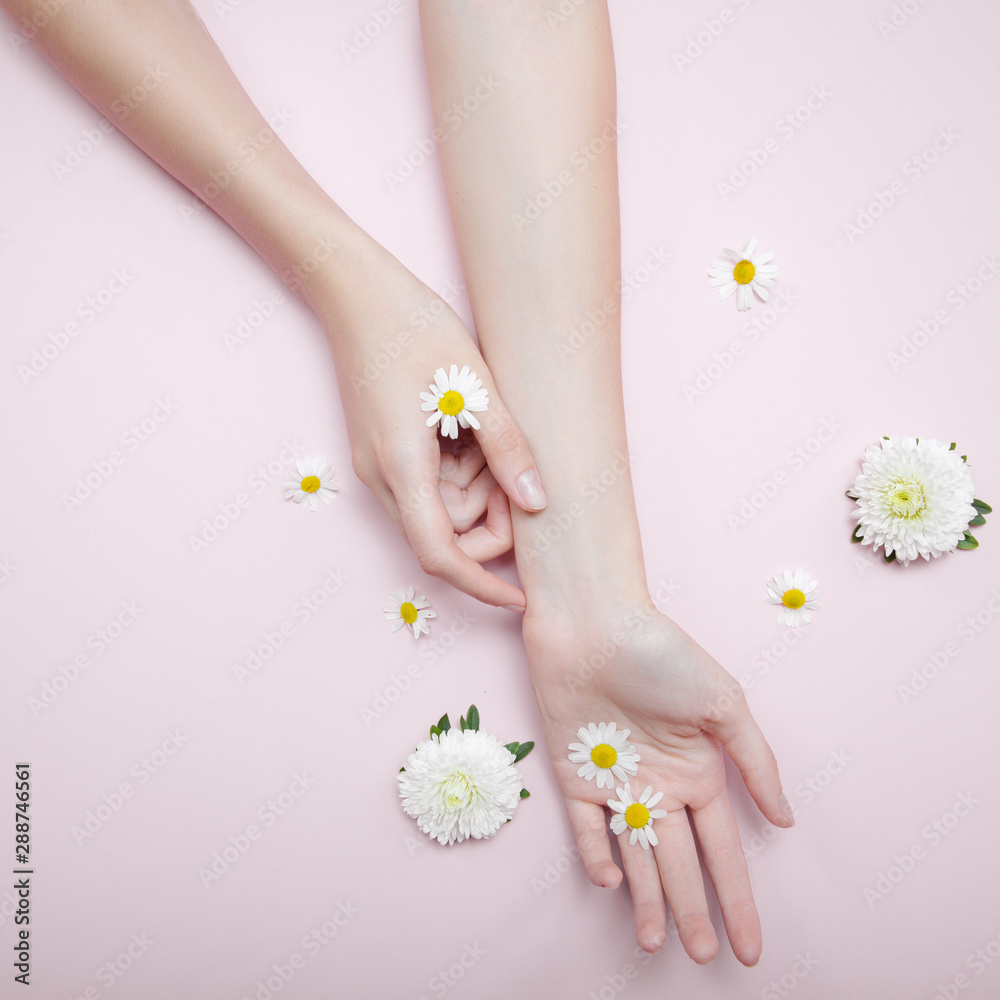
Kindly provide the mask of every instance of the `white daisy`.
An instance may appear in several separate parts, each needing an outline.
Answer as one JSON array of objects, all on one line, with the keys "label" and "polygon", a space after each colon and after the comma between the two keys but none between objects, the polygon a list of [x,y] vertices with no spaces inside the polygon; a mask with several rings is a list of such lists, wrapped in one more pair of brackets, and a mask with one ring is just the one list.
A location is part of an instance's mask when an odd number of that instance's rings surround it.
[{"label": "white daisy", "polygon": [[430,393],[421,392],[422,411],[434,411],[427,421],[428,427],[441,420],[441,434],[445,437],[458,438],[458,427],[480,429],[480,424],[471,411],[486,411],[489,401],[488,394],[480,379],[465,365],[460,371],[453,363],[448,374],[441,367],[434,373],[435,384],[429,385]]},{"label": "white daisy", "polygon": [[471,838],[489,838],[511,818],[520,800],[523,779],[514,766],[514,754],[500,744],[495,736],[481,731],[452,729],[421,742],[398,775],[399,791],[405,813],[416,819],[421,830],[445,845]]},{"label": "white daisy", "polygon": [[631,828],[630,845],[634,845],[638,841],[644,849],[658,845],[658,840],[652,826],[653,820],[663,818],[668,814],[666,810],[652,808],[663,798],[663,792],[652,793],[652,787],[647,785],[638,800],[634,799],[628,781],[624,785],[617,788],[618,799],[611,799],[606,803],[614,812],[610,822],[612,832],[618,835]]},{"label": "white daisy", "polygon": [[603,723],[597,724],[591,723],[579,729],[577,734],[582,742],[569,744],[568,749],[572,751],[568,756],[570,762],[582,764],[577,774],[589,781],[596,776],[598,788],[605,787],[614,788],[614,779],[626,781],[628,775],[635,775],[640,757],[633,744],[626,742],[631,730],[616,731],[616,723]]},{"label": "white daisy", "polygon": [[767,596],[765,603],[780,606],[777,616],[777,624],[795,628],[801,624],[808,624],[811,620],[810,612],[817,609],[816,599],[820,596],[816,589],[818,584],[810,578],[806,572],[800,569],[792,571],[786,570],[781,574],[776,575],[766,584]]},{"label": "white daisy", "polygon": [[286,475],[293,478],[282,485],[289,488],[285,498],[292,498],[296,503],[307,503],[313,512],[317,509],[316,497],[319,496],[327,505],[334,500],[339,487],[334,478],[332,468],[328,460],[323,458],[300,458],[296,460],[297,477],[295,471],[287,470]]},{"label": "white daisy", "polygon": [[728,249],[723,251],[731,261],[713,261],[709,271],[712,287],[722,286],[719,292],[720,301],[728,298],[733,292],[737,292],[737,308],[741,311],[749,309],[753,300],[753,291],[765,302],[770,297],[767,288],[771,286],[778,275],[778,267],[766,263],[774,257],[773,251],[753,257],[754,250],[757,244],[757,237],[752,237],[741,254]]},{"label": "white daisy", "polygon": [[429,628],[425,620],[437,617],[436,612],[431,610],[426,597],[422,595],[418,598],[414,599],[414,587],[410,586],[408,590],[402,589],[396,594],[389,593],[389,596],[393,603],[385,607],[384,611],[386,619],[394,622],[390,631],[395,632],[404,625],[412,626],[414,636],[418,639],[421,633],[429,633]]},{"label": "white daisy", "polygon": [[854,537],[865,545],[884,546],[885,557],[890,561],[897,557],[905,565],[920,556],[927,560],[953,550],[963,541],[970,523],[979,513],[974,506],[974,481],[966,462],[951,448],[935,440],[886,437],[877,444],[867,447],[861,470],[848,493],[858,503],[853,515],[858,522]]}]

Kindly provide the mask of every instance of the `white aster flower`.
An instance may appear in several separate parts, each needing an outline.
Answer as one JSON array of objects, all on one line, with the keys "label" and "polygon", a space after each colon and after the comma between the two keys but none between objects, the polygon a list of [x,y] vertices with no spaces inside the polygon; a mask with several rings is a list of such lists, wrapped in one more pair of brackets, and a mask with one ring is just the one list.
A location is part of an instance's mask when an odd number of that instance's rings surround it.
[{"label": "white aster flower", "polygon": [[801,624],[808,624],[811,620],[810,612],[819,608],[816,599],[820,596],[817,590],[818,583],[812,580],[804,570],[797,569],[793,571],[786,570],[781,574],[777,574],[766,584],[767,596],[765,603],[779,606],[777,617],[777,624],[795,628]]},{"label": "white aster flower", "polygon": [[592,723],[579,729],[577,734],[582,742],[569,744],[569,761],[582,764],[577,773],[588,781],[596,776],[598,788],[605,787],[614,788],[614,779],[626,781],[628,775],[635,775],[640,757],[633,744],[626,742],[631,730],[616,731],[616,723],[603,723],[598,724]]},{"label": "white aster flower", "polygon": [[430,393],[421,392],[422,410],[434,413],[427,420],[428,427],[441,420],[441,434],[445,437],[458,438],[458,427],[480,429],[480,424],[472,411],[486,411],[489,401],[487,390],[483,388],[481,380],[464,365],[460,372],[453,363],[447,375],[442,367],[435,372],[435,384],[429,385]]},{"label": "white aster flower", "polygon": [[404,811],[416,820],[421,830],[446,845],[472,838],[489,838],[512,817],[519,802],[523,785],[521,775],[513,765],[515,755],[498,742],[496,736],[479,731],[451,729],[421,742],[397,777]]},{"label": "white aster flower", "polygon": [[920,556],[927,560],[955,549],[978,512],[974,506],[974,481],[966,462],[951,448],[935,440],[887,437],[866,449],[861,469],[847,495],[857,500],[855,538],[875,549],[883,545],[886,558],[896,557],[905,565]]},{"label": "white aster flower", "polygon": [[618,799],[611,799],[606,803],[614,812],[610,822],[612,832],[618,835],[631,828],[629,843],[633,846],[638,841],[644,849],[658,845],[658,839],[652,827],[653,820],[665,817],[668,811],[652,808],[664,797],[662,792],[652,793],[652,787],[647,785],[638,800],[634,799],[628,781],[624,785],[617,788]]},{"label": "white aster flower", "polygon": [[292,499],[297,503],[306,503],[313,512],[317,509],[316,497],[319,496],[327,505],[334,500],[339,487],[334,478],[332,468],[328,460],[323,458],[300,458],[296,460],[297,477],[295,471],[288,470],[285,474],[292,478],[282,485],[289,488],[286,497]]},{"label": "white aster flower", "polygon": [[767,288],[771,286],[778,275],[778,267],[766,263],[774,257],[773,251],[753,257],[758,238],[752,237],[741,254],[728,249],[722,251],[731,259],[727,261],[713,261],[709,271],[712,287],[722,286],[719,291],[720,301],[728,298],[733,292],[737,292],[737,308],[741,311],[749,309],[753,300],[753,291],[765,302],[770,297]]},{"label": "white aster flower", "polygon": [[389,593],[389,597],[394,602],[383,609],[387,620],[393,621],[391,631],[395,632],[404,625],[412,626],[414,637],[418,639],[421,633],[429,634],[429,628],[425,620],[437,617],[436,612],[431,609],[426,597],[422,595],[418,598],[414,598],[414,587],[410,586],[408,590],[402,589],[396,594]]}]

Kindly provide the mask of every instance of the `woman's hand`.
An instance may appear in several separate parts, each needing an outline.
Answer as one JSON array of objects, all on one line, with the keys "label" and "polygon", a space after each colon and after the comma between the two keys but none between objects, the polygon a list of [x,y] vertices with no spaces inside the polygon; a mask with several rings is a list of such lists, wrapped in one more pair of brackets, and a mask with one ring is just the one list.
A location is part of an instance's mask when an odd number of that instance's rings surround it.
[{"label": "woman's hand", "polygon": [[526,615],[523,632],[552,763],[563,791],[586,871],[595,886],[618,887],[623,874],[612,861],[605,805],[622,781],[604,789],[578,775],[579,764],[569,761],[568,743],[580,741],[576,731],[590,723],[615,722],[618,730],[626,729],[640,757],[637,774],[628,780],[636,800],[648,784],[664,797],[653,808],[669,810],[666,817],[652,820],[657,846],[629,845],[630,829],[619,835],[619,846],[634,905],[637,942],[648,952],[656,952],[666,940],[665,893],[686,953],[698,963],[708,963],[718,951],[718,940],[710,918],[690,817],[720,904],[728,936],[737,959],[753,966],[761,954],[761,933],[739,835],[726,788],[723,749],[734,760],[760,810],[776,827],[792,826],[793,818],[782,792],[775,758],[750,713],[740,685],[694,641],[650,604],[590,614],[582,607],[571,621]]},{"label": "woman's hand", "polygon": [[[414,551],[424,571],[489,604],[525,610],[523,591],[482,568],[480,564],[507,552],[513,546],[508,498],[528,513],[545,508],[546,500],[528,443],[502,403],[490,373],[472,337],[453,310],[381,247],[369,241],[358,255],[328,278],[337,291],[326,296],[311,288],[311,300],[324,323],[336,363],[356,474],[378,497]],[[438,423],[428,427],[429,412],[423,409],[420,393],[427,393],[438,369],[448,370],[466,366],[481,380],[489,398],[488,409],[470,415],[480,428],[459,433],[458,439],[442,438]],[[485,512],[485,524],[475,526]]]}]

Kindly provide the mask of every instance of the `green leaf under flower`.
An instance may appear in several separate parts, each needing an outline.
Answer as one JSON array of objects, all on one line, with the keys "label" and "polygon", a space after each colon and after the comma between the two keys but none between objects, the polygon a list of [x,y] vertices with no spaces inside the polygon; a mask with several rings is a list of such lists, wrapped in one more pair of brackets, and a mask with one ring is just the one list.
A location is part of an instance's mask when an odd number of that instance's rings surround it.
[{"label": "green leaf under flower", "polygon": [[970,532],[966,531],[964,539],[957,543],[957,549],[969,550],[977,548],[979,543]]},{"label": "green leaf under flower", "polygon": [[516,763],[523,759],[534,747],[534,741],[529,741],[521,744],[516,751],[513,751],[515,755],[515,763]]},{"label": "green leaf under flower", "polygon": [[471,730],[478,731],[480,726],[480,719],[479,712],[476,706],[472,704],[469,709],[466,724],[463,728],[467,728]]},{"label": "green leaf under flower", "polygon": [[979,510],[981,514],[985,514],[992,513],[993,508],[983,501],[976,499],[972,500],[972,506]]},{"label": "green leaf under flower", "polygon": [[526,788],[522,788],[520,792],[520,798],[523,799],[530,797],[530,792]]}]

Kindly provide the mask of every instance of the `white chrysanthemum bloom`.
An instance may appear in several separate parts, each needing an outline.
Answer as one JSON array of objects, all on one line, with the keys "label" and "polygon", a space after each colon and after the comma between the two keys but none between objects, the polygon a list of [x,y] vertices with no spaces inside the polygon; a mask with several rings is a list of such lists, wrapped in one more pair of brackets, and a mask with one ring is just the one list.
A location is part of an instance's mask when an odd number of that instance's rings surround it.
[{"label": "white chrysanthemum bloom", "polygon": [[445,437],[458,438],[458,427],[480,429],[480,424],[472,411],[484,411],[488,408],[489,396],[480,379],[466,365],[459,371],[456,365],[452,364],[447,375],[442,367],[435,372],[435,384],[429,385],[430,393],[421,392],[422,411],[435,411],[427,421],[428,427],[441,420],[441,434]]},{"label": "white chrysanthemum bloom", "polygon": [[762,300],[767,301],[769,297],[767,288],[771,286],[778,275],[778,267],[767,263],[774,257],[773,251],[753,257],[758,238],[752,237],[741,254],[728,249],[723,251],[731,261],[713,261],[709,271],[712,287],[722,286],[719,291],[720,301],[737,292],[737,308],[741,311],[749,309],[752,303],[754,291]]},{"label": "white chrysanthemum bloom", "polygon": [[628,775],[635,775],[640,757],[633,744],[626,742],[631,730],[616,731],[616,723],[603,723],[597,724],[591,723],[586,727],[581,727],[577,734],[582,742],[569,744],[569,761],[582,764],[577,773],[588,781],[596,776],[598,788],[605,787],[614,788],[614,779],[626,781]]},{"label": "white chrysanthemum bloom", "polygon": [[287,470],[286,475],[293,478],[283,484],[288,490],[285,497],[292,499],[297,503],[306,503],[313,512],[317,509],[316,497],[319,496],[327,505],[336,499],[336,491],[340,489],[333,476],[332,468],[328,460],[323,458],[301,458],[296,460],[297,477],[295,472]]},{"label": "white chrysanthemum bloom", "polygon": [[766,583],[767,596],[765,603],[779,606],[777,624],[795,628],[801,624],[808,624],[811,620],[810,612],[820,607],[815,600],[820,596],[817,590],[818,583],[812,580],[804,570],[798,569],[792,571],[786,570],[781,574],[777,574]]},{"label": "white chrysanthemum bloom", "polygon": [[860,471],[848,493],[858,504],[853,514],[858,523],[855,534],[864,545],[883,546],[887,557],[894,555],[905,565],[920,556],[926,560],[954,550],[977,514],[974,505],[974,481],[966,462],[952,449],[938,441],[904,437],[884,439],[867,448]]},{"label": "white chrysanthemum bloom", "polygon": [[618,835],[631,828],[629,842],[632,846],[638,841],[644,849],[658,845],[658,839],[652,827],[653,820],[665,817],[669,813],[665,810],[652,808],[663,798],[663,792],[652,793],[652,786],[647,785],[638,800],[634,799],[628,781],[624,785],[617,788],[618,799],[611,799],[606,803],[614,812],[610,822],[612,832]]},{"label": "white chrysanthemum bloom", "polygon": [[410,586],[408,590],[402,589],[396,594],[389,594],[392,604],[384,607],[385,618],[393,622],[391,631],[395,632],[404,625],[412,626],[414,638],[419,638],[421,633],[429,634],[429,628],[425,620],[437,617],[436,612],[432,610],[426,597],[422,595],[415,599],[414,587]]},{"label": "white chrysanthemum bloom", "polygon": [[512,817],[519,802],[523,782],[520,774],[513,765],[515,755],[498,742],[496,736],[479,731],[451,729],[421,742],[398,775],[399,789],[404,811],[416,820],[421,830],[446,845],[472,838],[478,839],[489,838]]}]

